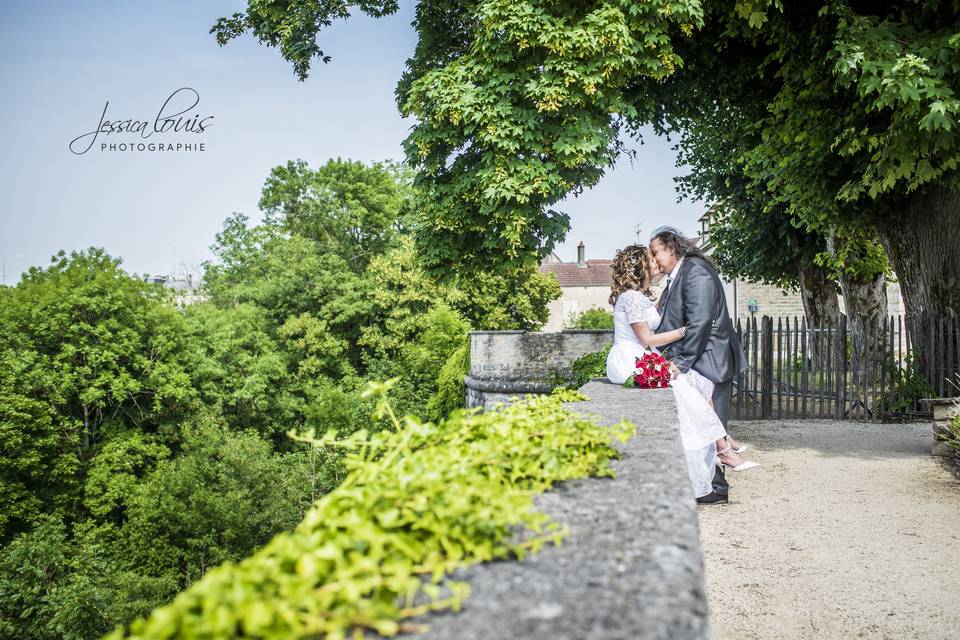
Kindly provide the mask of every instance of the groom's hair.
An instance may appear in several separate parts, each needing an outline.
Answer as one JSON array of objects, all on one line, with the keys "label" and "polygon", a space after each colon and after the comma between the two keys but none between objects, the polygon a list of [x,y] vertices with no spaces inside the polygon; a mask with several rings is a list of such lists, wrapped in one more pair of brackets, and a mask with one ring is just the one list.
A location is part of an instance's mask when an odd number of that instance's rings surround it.
[{"label": "groom's hair", "polygon": [[694,241],[685,237],[681,231],[674,227],[670,226],[662,226],[655,230],[650,239],[651,245],[654,240],[658,240],[666,247],[671,247],[678,259],[690,256],[693,257],[698,257],[715,267],[712,260],[704,254]]}]

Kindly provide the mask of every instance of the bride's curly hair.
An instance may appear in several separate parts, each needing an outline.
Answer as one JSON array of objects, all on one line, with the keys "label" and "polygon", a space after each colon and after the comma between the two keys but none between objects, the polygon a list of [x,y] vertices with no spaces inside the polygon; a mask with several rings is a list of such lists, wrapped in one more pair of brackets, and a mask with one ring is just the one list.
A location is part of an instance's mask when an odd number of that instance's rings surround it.
[{"label": "bride's curly hair", "polygon": [[653,295],[651,289],[653,275],[651,271],[648,248],[643,245],[630,245],[617,251],[612,262],[613,278],[609,303],[614,306],[620,294],[629,289],[638,290],[652,299]]}]

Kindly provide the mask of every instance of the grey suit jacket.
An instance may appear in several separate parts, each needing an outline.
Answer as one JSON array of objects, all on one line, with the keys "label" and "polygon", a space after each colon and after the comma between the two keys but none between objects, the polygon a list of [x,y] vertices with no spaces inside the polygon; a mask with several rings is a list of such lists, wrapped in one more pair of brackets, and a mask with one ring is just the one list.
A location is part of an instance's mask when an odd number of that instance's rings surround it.
[{"label": "grey suit jacket", "polygon": [[691,368],[715,383],[726,382],[747,368],[747,361],[729,315],[723,290],[719,277],[711,265],[699,257],[689,256],[684,259],[675,280],[663,295],[658,307],[662,319],[657,331],[664,332],[684,326],[688,327],[686,337],[660,349],[664,357],[675,362],[682,372],[686,372]]}]

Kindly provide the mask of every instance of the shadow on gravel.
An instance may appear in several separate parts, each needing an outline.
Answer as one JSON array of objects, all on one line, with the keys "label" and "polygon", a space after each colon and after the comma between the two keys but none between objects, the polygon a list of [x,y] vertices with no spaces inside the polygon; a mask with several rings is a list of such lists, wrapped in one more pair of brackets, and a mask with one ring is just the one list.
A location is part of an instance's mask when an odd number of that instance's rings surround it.
[{"label": "shadow on gravel", "polygon": [[763,451],[773,451],[787,449],[809,449],[828,457],[852,457],[868,459],[890,459],[920,456],[929,457],[933,437],[930,423],[870,423],[817,420],[805,420],[737,421],[731,420],[728,432]]}]

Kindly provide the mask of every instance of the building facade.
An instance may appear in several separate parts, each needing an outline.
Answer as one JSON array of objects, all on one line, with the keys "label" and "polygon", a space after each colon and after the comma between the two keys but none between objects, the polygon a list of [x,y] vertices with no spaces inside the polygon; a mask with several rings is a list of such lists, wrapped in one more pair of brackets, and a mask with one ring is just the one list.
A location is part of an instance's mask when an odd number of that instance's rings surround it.
[{"label": "building facade", "polygon": [[612,259],[588,260],[585,257],[585,245],[580,241],[577,262],[563,263],[554,253],[540,265],[541,273],[554,273],[561,286],[561,297],[549,304],[549,319],[541,331],[548,332],[561,331],[572,318],[591,308],[599,308],[612,312],[612,307],[608,302],[612,280]]},{"label": "building facade", "polygon": [[[784,290],[774,286],[737,278],[730,279],[720,273],[724,288],[729,311],[734,323],[739,319],[744,320],[754,316],[758,318],[764,315],[775,317],[804,317],[804,310],[800,292]],[[713,211],[712,206],[699,218],[700,230],[698,244],[705,254],[710,255],[713,249],[710,240],[710,228]],[[903,313],[904,306],[898,281],[886,284],[888,315],[898,315]],[[845,312],[844,298],[839,296],[839,305],[841,312]]]},{"label": "building facade", "polygon": [[[549,304],[549,318],[542,330],[546,332],[560,331],[576,316],[591,308],[600,308],[612,313],[613,308],[608,302],[612,281],[612,259],[587,260],[585,256],[585,244],[579,242],[577,262],[562,262],[554,252],[540,266],[540,272],[555,274],[561,286],[561,297]],[[774,286],[736,278],[729,278],[720,273],[730,315],[734,322],[764,315],[775,317],[793,317],[800,318],[805,316],[800,292],[784,290]],[[699,218],[700,235],[694,238],[705,254],[710,255],[713,249],[710,240],[710,227],[713,211],[711,207]],[[898,281],[887,284],[888,315],[900,315],[905,311]],[[843,297],[839,296],[840,311],[845,311]],[[660,285],[655,285],[654,292],[659,293]]]}]

